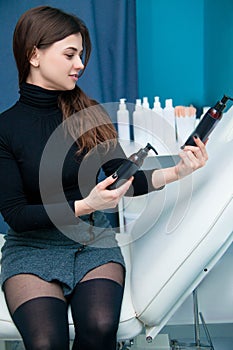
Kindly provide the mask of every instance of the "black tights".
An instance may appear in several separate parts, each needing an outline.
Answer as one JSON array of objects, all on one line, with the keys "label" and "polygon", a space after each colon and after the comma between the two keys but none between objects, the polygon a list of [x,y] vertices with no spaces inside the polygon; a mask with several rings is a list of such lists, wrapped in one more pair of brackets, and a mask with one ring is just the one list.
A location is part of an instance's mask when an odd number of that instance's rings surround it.
[{"label": "black tights", "polygon": [[118,327],[123,290],[122,286],[116,282],[108,279],[93,279],[80,284],[76,288],[76,290],[71,300],[71,306],[72,314],[75,326],[76,335],[73,349],[88,350],[116,350],[116,335]]},{"label": "black tights", "polygon": [[32,299],[26,302],[17,308],[12,317],[14,322],[20,333],[23,339],[26,350],[47,350],[51,349],[64,350],[69,350],[69,344],[67,312],[67,307],[65,302],[60,299],[52,297],[37,297],[39,298]]},{"label": "black tights", "polygon": [[[116,335],[119,321],[121,304],[123,293],[123,287],[118,283],[110,279],[104,278],[95,278],[79,283],[70,297],[68,301],[70,305],[74,322],[76,334],[72,350],[116,350]],[[14,312],[12,316],[13,320],[20,332],[27,350],[69,350],[69,334],[67,314],[67,305],[66,301],[52,296],[41,296],[22,303]]]}]

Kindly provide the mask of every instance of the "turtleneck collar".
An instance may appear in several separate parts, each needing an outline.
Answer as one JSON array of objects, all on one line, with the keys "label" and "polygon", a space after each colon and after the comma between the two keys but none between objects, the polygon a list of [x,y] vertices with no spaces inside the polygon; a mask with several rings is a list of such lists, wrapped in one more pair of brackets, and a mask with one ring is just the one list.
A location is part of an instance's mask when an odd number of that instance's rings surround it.
[{"label": "turtleneck collar", "polygon": [[21,84],[19,92],[20,93],[20,97],[19,101],[23,103],[34,107],[45,108],[57,108],[58,106],[58,97],[61,92],[62,91],[54,90],[48,90],[38,86],[24,82],[24,83]]}]

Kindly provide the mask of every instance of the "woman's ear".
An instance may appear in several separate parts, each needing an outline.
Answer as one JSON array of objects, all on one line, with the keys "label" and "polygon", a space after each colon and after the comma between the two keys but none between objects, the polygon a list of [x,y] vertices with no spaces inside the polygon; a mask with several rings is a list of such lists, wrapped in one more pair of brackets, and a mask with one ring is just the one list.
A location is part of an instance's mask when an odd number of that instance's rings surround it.
[{"label": "woman's ear", "polygon": [[34,46],[31,56],[30,60],[29,61],[32,66],[36,68],[39,67],[39,51],[37,47],[35,46]]}]

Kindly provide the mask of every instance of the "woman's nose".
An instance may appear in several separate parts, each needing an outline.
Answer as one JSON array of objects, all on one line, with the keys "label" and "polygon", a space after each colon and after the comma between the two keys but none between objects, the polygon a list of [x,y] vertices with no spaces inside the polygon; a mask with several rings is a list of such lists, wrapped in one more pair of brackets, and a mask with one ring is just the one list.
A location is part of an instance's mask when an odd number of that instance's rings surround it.
[{"label": "woman's nose", "polygon": [[82,61],[81,57],[77,56],[77,57],[74,63],[74,67],[77,69],[82,70],[84,67],[84,65]]}]

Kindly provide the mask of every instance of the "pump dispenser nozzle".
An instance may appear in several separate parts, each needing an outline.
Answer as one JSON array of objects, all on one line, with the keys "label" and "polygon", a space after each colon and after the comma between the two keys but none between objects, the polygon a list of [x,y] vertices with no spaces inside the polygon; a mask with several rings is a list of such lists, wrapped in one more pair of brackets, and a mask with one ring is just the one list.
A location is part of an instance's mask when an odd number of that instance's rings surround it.
[{"label": "pump dispenser nozzle", "polygon": [[222,99],[215,104],[214,107],[212,107],[208,110],[199,123],[196,128],[188,138],[185,143],[181,148],[183,148],[187,145],[191,145],[195,146],[196,145],[193,138],[196,134],[204,143],[208,138],[208,137],[222,117],[223,111],[225,109],[227,101],[229,100],[233,100],[233,98],[228,96],[224,95]]},{"label": "pump dispenser nozzle", "polygon": [[154,147],[149,143],[147,143],[147,144],[144,148],[138,149],[140,150],[135,153],[134,153],[127,159],[124,162],[116,171],[115,174],[117,178],[115,182],[109,186],[108,187],[109,190],[115,189],[119,187],[123,184],[132,176],[139,170],[148,154],[150,150],[152,150],[157,154],[158,154]]}]

